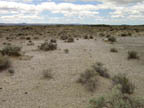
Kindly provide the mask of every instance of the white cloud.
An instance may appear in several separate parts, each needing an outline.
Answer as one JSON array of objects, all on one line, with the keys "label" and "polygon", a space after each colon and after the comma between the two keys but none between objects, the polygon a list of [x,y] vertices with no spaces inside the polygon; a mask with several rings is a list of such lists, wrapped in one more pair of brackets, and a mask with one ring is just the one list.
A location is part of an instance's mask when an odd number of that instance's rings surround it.
[{"label": "white cloud", "polygon": [[125,4],[134,3],[143,2],[143,0],[61,0],[64,1],[69,2],[82,1],[87,2],[94,1],[103,2],[107,2],[119,4]]},{"label": "white cloud", "polygon": [[[143,0],[122,0],[121,2],[123,3],[128,3],[139,2],[132,5],[119,5],[114,3],[113,4],[114,0],[100,0],[104,2],[101,4],[93,5],[95,4],[82,4],[66,3],[60,2],[62,3],[56,3],[51,1],[47,2],[43,2],[39,4],[36,5],[31,3],[30,4],[24,3],[26,2],[30,2],[33,0],[21,0],[24,2],[19,2],[20,0],[5,0],[1,1],[0,2],[0,21],[18,21],[22,20],[23,21],[27,21],[29,18],[29,21],[36,20],[42,20],[44,16],[40,15],[43,11],[47,11],[53,14],[62,14],[63,16],[63,20],[66,21],[66,20],[70,22],[70,20],[75,22],[79,21],[83,19],[88,20],[86,19],[94,18],[97,20],[103,19],[101,20],[107,20],[104,15],[102,18],[99,14],[99,10],[104,9],[111,9],[114,11],[109,14],[111,20],[124,18],[127,19],[140,19],[144,18],[144,2],[141,1]],[[60,16],[55,18],[57,21],[58,19],[61,20]],[[121,0],[115,0],[116,3],[120,2],[120,1]],[[95,1],[93,0],[82,0],[85,1]]]}]

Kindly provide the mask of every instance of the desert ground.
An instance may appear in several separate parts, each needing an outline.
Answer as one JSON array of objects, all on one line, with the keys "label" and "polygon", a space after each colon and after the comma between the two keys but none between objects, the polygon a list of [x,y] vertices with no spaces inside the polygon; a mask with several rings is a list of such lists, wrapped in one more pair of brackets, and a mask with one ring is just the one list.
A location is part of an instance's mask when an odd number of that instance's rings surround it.
[{"label": "desert ground", "polygon": [[[71,25],[43,26],[31,26],[0,26],[0,49],[4,48],[8,44],[15,45],[21,47],[21,56],[17,57],[9,56],[8,57],[11,62],[11,67],[14,71],[13,75],[9,72],[9,68],[5,69],[0,72],[0,108],[89,108],[89,100],[93,98],[97,98],[105,94],[110,94],[112,86],[112,81],[106,78],[98,76],[98,83],[96,88],[94,92],[89,92],[84,86],[77,82],[78,77],[79,79],[80,74],[97,62],[101,62],[107,68],[108,72],[111,77],[119,73],[125,73],[134,84],[136,86],[135,91],[132,95],[137,96],[144,97],[144,26],[106,26],[102,25],[94,26],[75,26]],[[51,39],[56,39],[57,43],[57,49],[52,51],[43,51],[38,49],[38,46],[45,41],[49,41]],[[135,51],[139,54],[139,59],[127,60],[128,51]],[[44,78],[43,70],[47,70],[51,71],[52,78]],[[62,36],[72,37],[74,40],[74,42],[66,42],[60,38]],[[110,36],[116,37],[117,41],[113,43],[110,42],[106,39]],[[119,52],[114,53],[109,50],[112,48],[116,48]],[[86,40],[85,36],[92,37],[87,39]],[[67,48],[68,52],[65,51]]]}]

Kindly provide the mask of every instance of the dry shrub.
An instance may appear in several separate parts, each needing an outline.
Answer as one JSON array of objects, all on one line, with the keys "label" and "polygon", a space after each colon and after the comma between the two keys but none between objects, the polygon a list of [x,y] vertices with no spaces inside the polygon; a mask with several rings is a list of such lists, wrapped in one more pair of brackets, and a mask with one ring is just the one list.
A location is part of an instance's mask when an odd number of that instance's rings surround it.
[{"label": "dry shrub", "polygon": [[104,37],[106,35],[103,33],[99,33],[99,36]]},{"label": "dry shrub", "polygon": [[93,36],[88,37],[91,39],[93,39]]},{"label": "dry shrub", "polygon": [[12,76],[15,72],[13,68],[11,68],[8,70],[8,71]]},{"label": "dry shrub", "polygon": [[108,36],[108,41],[113,43],[117,41],[115,37],[111,36],[109,38]]},{"label": "dry shrub", "polygon": [[97,72],[96,74],[95,70],[91,69],[87,69],[84,73],[80,74],[80,76],[77,82],[80,83],[86,87],[87,89],[88,90],[92,92],[94,92],[95,88],[96,90],[97,82]]},{"label": "dry shrub", "polygon": [[64,51],[67,55],[69,53],[69,49],[64,49]]},{"label": "dry shrub", "polygon": [[128,54],[128,59],[139,59],[138,53],[135,51],[129,51]]},{"label": "dry shrub", "polygon": [[108,73],[107,67],[106,69],[103,64],[99,62],[98,62],[93,65],[92,66],[95,71],[101,76],[106,78],[110,78],[110,75]]},{"label": "dry shrub", "polygon": [[62,40],[67,40],[68,38],[68,36],[64,35],[59,38]]},{"label": "dry shrub", "polygon": [[74,42],[74,38],[70,37],[69,37],[66,42],[70,42],[68,43]]},{"label": "dry shrub", "polygon": [[55,43],[57,43],[57,40],[55,39],[51,39],[50,42]]},{"label": "dry shrub", "polygon": [[20,55],[21,49],[21,47],[16,46],[12,45],[8,45],[6,46],[0,51],[2,54],[2,55],[15,56],[20,56],[21,54]]},{"label": "dry shrub", "polygon": [[6,69],[10,67],[10,62],[8,58],[4,56],[0,55],[0,71]]},{"label": "dry shrub", "polygon": [[86,35],[85,34],[84,39],[88,39],[90,38]]},{"label": "dry shrub", "polygon": [[43,78],[48,79],[52,79],[53,77],[52,70],[50,69],[45,69],[47,70],[43,70]]},{"label": "dry shrub", "polygon": [[112,79],[114,85],[120,85],[120,88],[119,88],[122,93],[128,94],[132,94],[134,92],[135,88],[134,84],[129,81],[128,77],[124,74],[117,74],[119,75],[115,75]]},{"label": "dry shrub", "polygon": [[111,48],[110,51],[110,52],[117,53],[119,51],[115,48]]},{"label": "dry shrub", "polygon": [[57,48],[57,44],[52,42],[45,42],[43,43],[39,46],[38,46],[40,50],[47,51],[56,50]]}]

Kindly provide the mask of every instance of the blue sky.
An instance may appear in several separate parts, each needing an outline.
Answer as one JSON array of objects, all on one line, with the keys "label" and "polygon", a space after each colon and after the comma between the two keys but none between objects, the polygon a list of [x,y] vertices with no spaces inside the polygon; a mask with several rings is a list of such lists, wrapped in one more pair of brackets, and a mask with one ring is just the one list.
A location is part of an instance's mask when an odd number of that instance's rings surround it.
[{"label": "blue sky", "polygon": [[128,24],[132,25],[137,24],[144,24],[144,1],[142,0],[0,0],[0,23],[46,23],[71,24],[75,23],[84,24]]}]

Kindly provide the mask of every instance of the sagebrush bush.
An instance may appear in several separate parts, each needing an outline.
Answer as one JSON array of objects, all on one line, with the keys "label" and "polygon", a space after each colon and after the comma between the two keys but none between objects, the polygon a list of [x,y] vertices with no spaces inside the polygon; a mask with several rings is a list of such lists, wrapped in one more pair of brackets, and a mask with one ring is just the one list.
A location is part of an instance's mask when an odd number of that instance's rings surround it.
[{"label": "sagebrush bush", "polygon": [[38,46],[40,50],[46,51],[55,50],[57,49],[57,44],[52,42],[45,42],[43,43],[39,46]]},{"label": "sagebrush bush", "polygon": [[110,52],[117,53],[119,51],[115,48],[111,48],[110,51]]},{"label": "sagebrush bush", "polygon": [[124,74],[117,74],[119,75],[115,75],[112,79],[114,86],[116,85],[120,85],[122,87],[119,88],[122,93],[128,94],[132,94],[134,92],[135,88],[134,84],[131,82],[130,81],[126,75]]},{"label": "sagebrush bush", "polygon": [[21,49],[21,47],[16,46],[12,45],[8,45],[6,46],[0,51],[2,54],[2,55],[15,56],[20,56],[21,54],[20,55]]},{"label": "sagebrush bush", "polygon": [[138,53],[135,51],[128,51],[128,59],[139,59]]},{"label": "sagebrush bush", "polygon": [[10,67],[10,62],[8,58],[4,56],[0,55],[0,71],[4,69],[6,69]]},{"label": "sagebrush bush", "polygon": [[92,66],[95,71],[101,76],[106,78],[110,78],[110,74],[109,76],[107,68],[104,67],[102,63],[98,62],[92,65]]},{"label": "sagebrush bush", "polygon": [[96,74],[95,70],[91,69],[87,69],[84,73],[80,74],[80,76],[77,82],[80,83],[86,87],[87,89],[88,90],[92,92],[94,92],[95,88],[96,90],[97,84],[97,72]]},{"label": "sagebrush bush", "polygon": [[90,108],[144,108],[144,100],[143,98],[133,97],[130,95],[128,95],[124,94],[117,90],[112,90],[112,93],[108,94],[110,95],[103,96],[97,99],[91,99],[90,102]]}]

